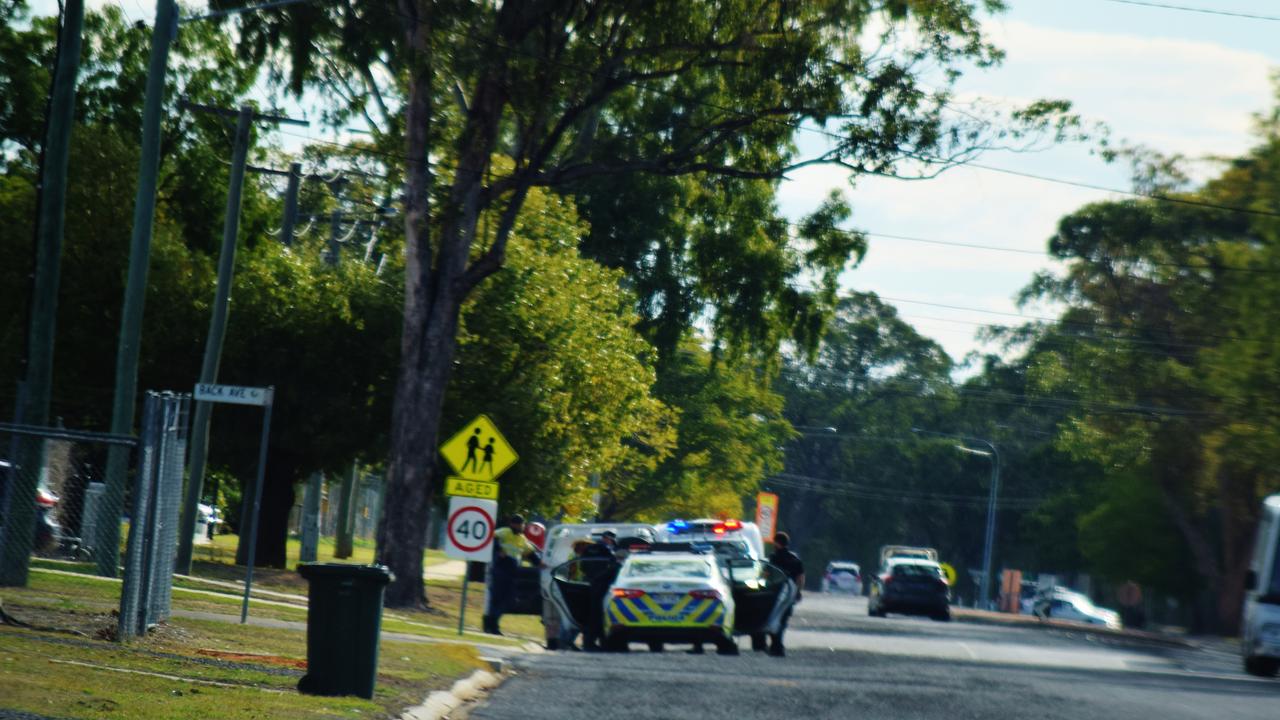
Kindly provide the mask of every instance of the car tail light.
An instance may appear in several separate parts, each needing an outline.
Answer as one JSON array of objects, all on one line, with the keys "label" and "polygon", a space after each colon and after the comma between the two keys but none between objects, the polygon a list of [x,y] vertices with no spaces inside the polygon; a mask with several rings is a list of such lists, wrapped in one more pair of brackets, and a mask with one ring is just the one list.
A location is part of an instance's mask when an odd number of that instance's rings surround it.
[{"label": "car tail light", "polygon": [[640,589],[622,588],[616,588],[612,590],[612,595],[617,598],[624,598],[633,599],[646,595],[645,591]]},{"label": "car tail light", "polygon": [[894,577],[890,574],[885,575],[881,576],[881,581],[882,579],[883,584],[887,585],[891,583]]},{"label": "car tail light", "polygon": [[696,589],[689,592],[690,596],[696,599],[707,599],[718,600],[722,598],[719,592],[713,589]]}]

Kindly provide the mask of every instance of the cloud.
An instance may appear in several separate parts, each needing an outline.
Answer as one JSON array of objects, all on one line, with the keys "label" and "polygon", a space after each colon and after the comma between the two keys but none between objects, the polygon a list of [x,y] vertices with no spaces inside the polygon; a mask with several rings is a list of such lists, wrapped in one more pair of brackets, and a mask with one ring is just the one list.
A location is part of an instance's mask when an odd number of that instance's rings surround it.
[{"label": "cloud", "polygon": [[[1011,109],[1039,97],[1068,98],[1085,117],[1106,122],[1118,138],[1193,157],[1239,155],[1251,146],[1252,113],[1266,109],[1273,101],[1269,73],[1277,58],[1207,42],[1119,33],[1065,31],[1018,21],[991,22],[991,38],[1008,52],[1003,67],[966,77],[958,89],[961,102],[978,98]],[[812,210],[831,189],[842,189],[854,204],[853,226],[873,232],[1042,252],[1060,217],[1090,203],[1124,196],[969,168],[956,168],[931,181],[911,182],[863,176],[851,190],[846,170],[816,166],[796,172],[779,188],[779,203],[792,218]],[[1012,299],[1037,271],[1058,267],[1047,256],[998,252],[872,238],[865,263],[843,277],[847,287],[888,297],[1016,313]],[[1067,146],[1029,155],[990,154],[982,163],[1120,189],[1129,187],[1125,168],[1107,165],[1083,147]],[[977,323],[1018,323],[1017,318],[892,301],[921,332],[935,338],[956,358],[982,346],[973,337]],[[821,136],[803,131],[796,139],[804,151],[821,150]],[[1217,172],[1214,166],[1201,164],[1189,169],[1200,174]]]}]

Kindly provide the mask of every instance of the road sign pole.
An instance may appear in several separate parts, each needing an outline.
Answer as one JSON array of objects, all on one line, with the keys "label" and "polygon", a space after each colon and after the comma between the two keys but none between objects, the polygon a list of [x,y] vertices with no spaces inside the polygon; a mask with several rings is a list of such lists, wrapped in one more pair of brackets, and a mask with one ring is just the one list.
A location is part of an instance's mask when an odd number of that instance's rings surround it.
[{"label": "road sign pole", "polygon": [[464,573],[464,579],[462,589],[460,610],[459,612],[458,635],[461,636],[464,632],[465,613],[467,600],[467,594],[469,582],[469,566],[468,571]]},{"label": "road sign pole", "polygon": [[256,482],[251,513],[249,546],[248,550],[245,587],[245,591],[242,605],[241,624],[246,623],[256,552],[256,546],[260,504],[265,475],[265,466],[267,458],[267,451],[273,403],[273,388],[268,387],[261,438]]}]

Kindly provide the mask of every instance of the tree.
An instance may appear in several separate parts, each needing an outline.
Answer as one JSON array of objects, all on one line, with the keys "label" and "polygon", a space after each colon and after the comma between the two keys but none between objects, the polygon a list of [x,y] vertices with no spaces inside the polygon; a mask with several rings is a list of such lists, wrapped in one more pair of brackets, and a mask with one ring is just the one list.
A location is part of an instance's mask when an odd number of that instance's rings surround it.
[{"label": "tree", "polygon": [[[321,77],[321,65],[346,62],[368,86],[371,61],[391,70],[403,96],[406,280],[401,360],[392,417],[388,489],[397,499],[379,527],[379,556],[397,575],[386,596],[389,606],[425,605],[421,574],[424,514],[439,477],[434,457],[463,301],[482,281],[503,267],[509,239],[531,190],[623,174],[773,180],[802,165],[834,162],[859,173],[891,174],[903,159],[943,165],[1001,141],[1005,128],[946,117],[947,92],[925,90],[919,80],[925,66],[940,68],[944,84],[955,79],[962,64],[993,64],[1000,54],[982,39],[976,9],[968,2],[786,2],[782,0],[722,0],[713,4],[665,2],[638,10],[629,2],[450,3],[404,0],[396,7],[308,6],[240,19],[245,51],[262,58],[286,38],[294,88]],[[645,142],[620,155],[582,159],[601,125],[625,135],[637,127],[648,133]],[[828,128],[834,142],[819,158],[796,158],[788,151],[793,134],[807,121]],[[735,295],[748,308],[793,311],[814,303],[812,294],[774,283],[767,302],[747,294]],[[1040,105],[1016,119],[1042,129],[1057,122],[1061,105]],[[489,210],[497,216],[490,242],[481,246],[479,223]],[[751,235],[734,233],[733,252],[749,252],[756,244]],[[510,158],[509,171],[493,167],[496,153]],[[462,98],[439,106],[435,97]],[[1000,2],[987,0],[981,7],[996,10]]]},{"label": "tree", "polygon": [[[1046,330],[1073,342],[1037,349],[1040,387],[1079,399],[1080,406],[1062,432],[1059,445],[1076,457],[1096,461],[1107,482],[1080,519],[1081,545],[1087,558],[1109,573],[1143,574],[1148,582],[1192,594],[1181,574],[1189,565],[1198,577],[1205,625],[1231,633],[1238,624],[1241,594],[1261,495],[1280,486],[1274,467],[1279,453],[1270,408],[1279,357],[1275,343],[1276,218],[1280,213],[1273,191],[1280,151],[1273,119],[1261,121],[1262,143],[1198,191],[1177,193],[1162,173],[1143,173],[1161,199],[1091,204],[1064,218],[1049,247],[1070,265],[1062,278],[1040,277],[1025,291],[1027,296],[1051,298],[1070,305],[1057,324]],[[1176,533],[1177,541],[1158,546],[1130,543],[1131,525],[1119,521],[1122,514],[1151,499],[1163,517],[1149,522],[1152,533]],[[1140,558],[1145,570],[1107,558],[1102,547],[1122,543]],[[1170,560],[1183,547],[1187,559]]]},{"label": "tree", "polygon": [[551,516],[583,517],[593,512],[592,478],[635,463],[632,453],[644,448],[656,461],[666,457],[672,443],[670,410],[650,394],[654,379],[651,349],[637,332],[632,296],[618,290],[621,274],[578,256],[577,245],[585,230],[569,200],[535,189],[513,233],[510,257],[500,281],[484,285],[468,299],[462,313],[456,371],[445,407],[445,428],[460,427],[482,410],[490,414],[520,454],[520,461],[501,479],[501,506]]},{"label": "tree", "polygon": [[627,465],[602,477],[601,518],[608,520],[657,520],[665,516],[741,516],[743,498],[756,490],[761,479],[781,469],[781,446],[792,434],[782,415],[782,398],[761,381],[760,368],[719,362],[693,338],[688,338],[669,361],[653,390],[656,396],[676,411],[672,427],[679,442],[665,459],[648,448],[636,448],[639,458],[651,461],[641,466]]}]

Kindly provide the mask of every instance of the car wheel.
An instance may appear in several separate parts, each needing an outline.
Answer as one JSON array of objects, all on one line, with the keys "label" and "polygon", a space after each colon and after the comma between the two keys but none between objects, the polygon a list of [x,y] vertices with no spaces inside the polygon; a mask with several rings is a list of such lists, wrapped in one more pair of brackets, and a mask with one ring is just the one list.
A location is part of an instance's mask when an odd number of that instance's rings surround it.
[{"label": "car wheel", "polygon": [[1244,668],[1246,672],[1252,675],[1260,677],[1275,677],[1280,669],[1280,660],[1273,658],[1257,656],[1253,656],[1244,658]]},{"label": "car wheel", "polygon": [[952,619],[951,615],[949,611],[944,611],[933,614],[931,617],[934,621],[944,622],[948,622]]},{"label": "car wheel", "polygon": [[734,656],[739,655],[739,648],[737,644],[733,639],[724,638],[720,638],[716,640],[717,654],[721,655]]},{"label": "car wheel", "polygon": [[609,652],[629,652],[629,644],[623,639],[616,637],[608,637],[604,643],[604,649]]},{"label": "car wheel", "polygon": [[659,653],[663,652],[665,647],[663,642],[654,641],[648,643],[648,647],[650,652]]},{"label": "car wheel", "polygon": [[875,606],[868,604],[868,615],[872,617],[880,617],[882,618],[886,616],[886,614],[884,610]]},{"label": "car wheel", "polygon": [[767,650],[767,636],[763,633],[751,633],[752,650],[758,652],[763,652]]}]

